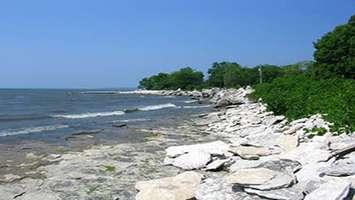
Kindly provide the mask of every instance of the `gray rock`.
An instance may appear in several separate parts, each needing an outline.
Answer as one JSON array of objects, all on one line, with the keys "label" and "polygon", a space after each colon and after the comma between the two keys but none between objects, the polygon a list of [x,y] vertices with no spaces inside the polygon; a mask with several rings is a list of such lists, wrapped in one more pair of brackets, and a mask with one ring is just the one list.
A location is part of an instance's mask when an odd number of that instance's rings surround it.
[{"label": "gray rock", "polygon": [[212,161],[211,160],[211,155],[203,151],[193,151],[186,154],[182,155],[181,155],[173,160],[172,165],[186,170],[196,169],[200,169],[206,166],[208,162]]},{"label": "gray rock", "polygon": [[214,161],[213,161],[206,166],[206,170],[213,171],[215,171],[221,169],[225,164],[226,163],[231,160],[229,159],[218,159]]},{"label": "gray rock", "polygon": [[246,193],[240,188],[233,186],[232,185],[225,182],[223,178],[206,178],[199,186],[195,194],[195,198],[198,200],[259,200],[263,199],[257,196],[253,195],[251,195]]},{"label": "gray rock", "polygon": [[270,199],[281,200],[301,200],[305,197],[304,196],[301,189],[296,187],[292,187],[290,188],[286,188],[271,190],[258,190],[250,188],[246,188],[243,190],[249,194],[253,194]]},{"label": "gray rock", "polygon": [[270,190],[284,188],[288,187],[296,183],[296,178],[292,174],[286,173],[277,172],[273,178],[265,183],[260,185],[252,185],[248,186],[248,187],[260,190]]},{"label": "gray rock", "polygon": [[294,149],[298,146],[299,142],[299,137],[296,135],[281,135],[278,140],[278,144],[280,147],[286,151],[289,151]]},{"label": "gray rock", "polygon": [[166,150],[167,156],[170,157],[176,157],[183,154],[190,152],[197,151],[202,151],[208,153],[212,155],[224,155],[227,151],[228,153],[229,145],[221,141],[216,141],[214,142],[204,143],[192,145],[175,146],[169,147]]},{"label": "gray rock", "polygon": [[231,152],[245,159],[257,159],[261,156],[267,156],[272,154],[274,152],[270,149],[265,147],[245,146],[240,146],[236,147],[230,148],[230,152]]},{"label": "gray rock", "polygon": [[257,167],[262,167],[276,171],[280,171],[284,172],[293,173],[301,169],[301,164],[297,161],[285,159],[271,159],[260,163]]},{"label": "gray rock", "polygon": [[226,181],[227,183],[250,186],[251,185],[261,185],[266,183],[276,177],[277,173],[277,172],[264,168],[250,168],[248,169],[242,169],[235,172],[231,174],[226,177]]},{"label": "gray rock", "polygon": [[330,181],[323,184],[317,189],[310,193],[311,194],[306,195],[305,200],[341,200],[345,198],[348,195],[351,183],[346,181]]},{"label": "gray rock", "polygon": [[147,181],[142,181],[137,183],[135,187],[139,191],[136,196],[136,200],[151,200],[155,199],[164,200],[172,200],[170,199],[179,200],[184,200],[191,199],[195,196],[195,192],[201,181],[203,176],[198,173],[189,171],[191,172],[185,172],[174,177],[169,177],[158,179]]},{"label": "gray rock", "polygon": [[355,175],[355,162],[350,161],[346,160],[338,160],[337,162],[333,163],[329,166],[322,169],[322,175],[335,176],[346,176]]}]

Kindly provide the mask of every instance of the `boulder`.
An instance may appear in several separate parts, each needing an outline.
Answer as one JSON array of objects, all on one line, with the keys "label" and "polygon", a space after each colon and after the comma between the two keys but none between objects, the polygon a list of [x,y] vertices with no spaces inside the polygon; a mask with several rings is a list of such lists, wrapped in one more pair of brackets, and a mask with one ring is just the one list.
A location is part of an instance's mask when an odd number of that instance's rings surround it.
[{"label": "boulder", "polygon": [[243,169],[239,170],[228,176],[226,179],[228,183],[233,183],[239,185],[243,187],[251,188],[261,190],[266,190],[277,189],[291,186],[296,181],[295,177],[291,174],[286,172],[276,171],[265,168],[251,168],[247,169]]},{"label": "boulder", "polygon": [[228,153],[229,145],[221,141],[215,141],[213,142],[206,143],[191,145],[176,146],[168,147],[166,150],[166,155],[169,157],[176,157],[183,154],[194,151],[202,151],[208,153],[212,155],[224,155],[227,151]]},{"label": "boulder", "polygon": [[169,177],[158,179],[147,181],[141,181],[136,184],[135,188],[139,191],[136,196],[136,200],[151,200],[155,199],[164,200],[185,200],[194,198],[196,190],[200,183],[202,179],[203,175],[198,173],[189,171],[190,172],[185,172],[174,177]]},{"label": "boulder", "polygon": [[226,177],[226,182],[228,183],[242,185],[258,185],[265,184],[276,176],[276,174],[274,171],[264,168],[250,168],[248,169],[241,169],[231,174]]},{"label": "boulder", "polygon": [[278,140],[278,144],[282,149],[286,151],[290,151],[296,148],[298,148],[297,147],[299,143],[299,139],[297,135],[281,135]]},{"label": "boulder", "polygon": [[326,167],[322,169],[322,175],[335,176],[348,176],[355,175],[355,162],[349,159],[345,159],[343,160],[339,160]]},{"label": "boulder", "polygon": [[264,198],[270,199],[281,200],[302,200],[304,197],[303,192],[300,188],[296,187],[293,187],[289,188],[284,188],[272,190],[259,190],[250,188],[246,188],[243,190],[249,194],[254,194]]},{"label": "boulder", "polygon": [[211,160],[211,156],[210,154],[203,151],[193,151],[186,154],[181,155],[176,158],[172,161],[172,165],[186,170],[196,169],[200,169],[206,166],[208,162],[212,161]]},{"label": "boulder", "polygon": [[345,198],[348,195],[351,183],[346,181],[330,181],[323,184],[321,184],[319,188],[310,193],[311,194],[306,195],[305,200],[341,200]]},{"label": "boulder", "polygon": [[195,198],[198,200],[259,200],[263,199],[257,196],[245,193],[242,189],[237,187],[233,186],[225,181],[223,178],[208,178],[203,181],[199,186],[195,194]]},{"label": "boulder", "polygon": [[230,152],[240,156],[241,158],[246,159],[257,159],[261,156],[267,156],[273,154],[273,152],[271,149],[264,147],[246,146],[240,146],[236,147],[230,148]]}]

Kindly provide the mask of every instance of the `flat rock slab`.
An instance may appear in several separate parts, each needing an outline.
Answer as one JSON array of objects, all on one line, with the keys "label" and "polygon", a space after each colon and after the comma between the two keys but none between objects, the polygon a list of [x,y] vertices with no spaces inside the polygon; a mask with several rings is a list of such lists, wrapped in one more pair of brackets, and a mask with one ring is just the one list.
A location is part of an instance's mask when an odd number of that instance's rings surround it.
[{"label": "flat rock slab", "polygon": [[303,192],[302,190],[297,188],[292,187],[290,188],[285,188],[273,190],[268,190],[262,191],[264,190],[259,190],[250,188],[246,188],[243,190],[249,194],[254,194],[264,198],[282,200],[302,200],[304,197]]},{"label": "flat rock slab", "polygon": [[136,200],[153,200],[157,199],[162,200],[185,200],[194,198],[196,190],[200,183],[202,179],[203,175],[198,173],[189,171],[190,172],[185,172],[174,177],[169,177],[158,179],[147,181],[141,181],[136,184],[135,188],[139,191],[136,196]]},{"label": "flat rock slab", "polygon": [[348,194],[350,189],[351,183],[352,182],[342,181],[330,181],[323,184],[317,189],[312,192],[305,197],[305,200],[341,200],[345,198]]},{"label": "flat rock slab", "polygon": [[345,160],[339,160],[336,162],[327,167],[322,169],[322,174],[324,174],[330,176],[348,176],[355,175],[355,162],[354,162],[349,159],[349,161]]},{"label": "flat rock slab", "polygon": [[217,141],[213,142],[199,144],[191,145],[176,146],[168,147],[166,150],[166,155],[169,157],[176,157],[183,154],[190,152],[197,151],[203,151],[212,155],[223,155],[228,152],[229,146],[229,145],[221,141]]},{"label": "flat rock slab", "polygon": [[286,172],[277,171],[266,168],[251,168],[247,169],[242,169],[237,171],[226,177],[226,181],[229,183],[236,184],[246,188],[251,188],[261,190],[265,190],[278,189],[291,186],[296,180],[293,175]]},{"label": "flat rock slab", "polygon": [[206,166],[209,161],[210,163],[211,159],[211,155],[203,151],[195,151],[185,154],[181,155],[176,158],[172,161],[172,165],[186,170],[196,169],[200,169]]},{"label": "flat rock slab", "polygon": [[257,196],[256,195],[248,194],[239,188],[233,187],[233,185],[226,183],[224,179],[222,178],[206,178],[199,186],[195,194],[195,198],[198,200],[260,200],[264,199]]},{"label": "flat rock slab", "polygon": [[267,156],[273,154],[273,152],[271,149],[264,147],[246,146],[237,146],[239,147],[234,147],[230,149],[231,152],[240,156],[241,157],[245,159],[258,159],[259,156]]},{"label": "flat rock slab", "polygon": [[299,137],[296,135],[281,135],[278,139],[278,145],[283,149],[286,151],[290,151],[296,148],[299,144]]},{"label": "flat rock slab", "polygon": [[235,172],[226,177],[226,182],[228,183],[242,185],[258,185],[265,184],[276,176],[276,174],[274,171],[264,168],[250,168],[248,169],[242,169]]}]

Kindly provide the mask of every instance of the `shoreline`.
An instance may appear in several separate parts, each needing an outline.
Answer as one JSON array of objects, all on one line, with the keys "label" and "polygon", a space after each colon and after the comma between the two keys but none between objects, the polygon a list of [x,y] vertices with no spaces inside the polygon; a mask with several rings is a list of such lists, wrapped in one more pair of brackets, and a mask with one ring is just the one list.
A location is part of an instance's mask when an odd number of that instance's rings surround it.
[{"label": "shoreline", "polygon": [[[296,199],[304,199],[303,193],[305,189],[310,189],[307,194],[317,191],[321,185],[337,179],[349,183],[344,177],[332,176],[325,176],[327,179],[317,177],[317,170],[327,167],[331,170],[332,164],[339,161],[332,160],[324,163],[321,159],[330,156],[332,150],[341,149],[353,144],[354,138],[350,136],[316,136],[310,140],[303,128],[309,128],[313,125],[329,128],[327,123],[317,116],[288,123],[283,116],[275,116],[268,112],[263,104],[251,102],[246,97],[252,88],[233,90],[213,90],[199,92],[193,91],[185,94],[195,99],[208,98],[219,108],[215,111],[197,116],[191,116],[189,120],[181,122],[177,127],[165,127],[157,129],[139,130],[148,133],[143,142],[112,145],[101,145],[92,147],[81,152],[71,152],[60,155],[52,154],[40,159],[48,164],[39,167],[28,174],[24,178],[12,174],[5,176],[6,182],[2,181],[0,185],[1,200],[6,198],[27,199],[132,199],[157,199],[171,199],[172,196],[181,199],[188,197],[204,200],[246,198],[259,199],[275,197],[276,193],[280,196],[292,193]],[[240,170],[257,169],[261,167],[273,171],[277,168],[283,172],[276,175],[288,183],[270,190],[266,193],[261,190],[250,188],[247,183],[239,184],[242,190],[238,192],[232,190],[232,184],[225,181],[225,177],[230,177],[235,173],[245,176]],[[353,185],[343,184],[346,189],[342,194],[348,195],[350,187],[354,188],[354,176],[344,176],[353,181]],[[167,182],[160,179],[159,184],[153,181],[160,178],[180,176],[182,183],[172,178],[166,178]],[[305,183],[311,180],[316,182],[313,189],[308,188]],[[162,92],[161,95],[183,95],[179,92]],[[300,168],[291,172],[283,169],[285,166],[293,169],[295,164]],[[265,187],[270,185],[265,184],[268,180],[259,185]],[[285,158],[297,162],[284,162]],[[178,185],[179,190],[169,189],[174,187]],[[351,159],[355,156],[353,152],[350,157],[345,159]],[[313,176],[301,176],[300,173]],[[283,167],[279,168],[281,160]],[[186,178],[185,173],[190,173]],[[32,176],[37,173],[37,177]]]}]

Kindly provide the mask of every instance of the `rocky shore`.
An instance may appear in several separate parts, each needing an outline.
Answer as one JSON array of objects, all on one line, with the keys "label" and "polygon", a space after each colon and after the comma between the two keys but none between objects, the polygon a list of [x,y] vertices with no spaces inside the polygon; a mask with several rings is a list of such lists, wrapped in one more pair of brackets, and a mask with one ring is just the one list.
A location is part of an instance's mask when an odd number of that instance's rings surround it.
[{"label": "rocky shore", "polygon": [[[321,115],[315,115],[310,117],[289,122],[282,116],[276,116],[266,110],[266,106],[261,103],[251,102],[246,96],[252,92],[251,88],[235,90],[208,90],[200,92],[162,92],[161,95],[188,95],[198,98],[210,98],[220,110],[200,117],[195,124],[202,130],[210,134],[219,136],[221,140],[190,145],[172,146],[166,149],[165,165],[171,165],[186,171],[176,176],[140,182],[136,183],[136,188],[139,192],[135,198],[140,200],[157,199],[177,199],[181,200],[194,199],[202,200],[231,199],[250,199],[307,200],[330,199],[328,200],[353,199],[355,186],[355,140],[354,133],[350,136],[345,135],[335,136],[330,131],[330,123],[323,120]],[[316,136],[310,131],[321,128],[327,132],[322,136]]]},{"label": "rocky shore", "polygon": [[[60,154],[51,154],[41,157],[34,155],[28,155],[34,168],[24,175],[8,174],[0,179],[0,200],[15,199],[25,200],[42,199],[50,200],[65,199],[72,200],[111,199],[120,200],[127,199],[150,200],[217,200],[240,199],[250,200],[269,199],[292,200],[305,199],[309,200],[318,199],[338,200],[343,199],[353,199],[355,184],[355,134],[335,136],[330,130],[330,124],[322,119],[321,114],[290,122],[283,116],[276,116],[266,110],[266,106],[259,102],[250,101],[247,96],[252,92],[252,88],[223,90],[215,89],[188,92],[179,90],[175,91],[134,91],[138,94],[151,95],[186,95],[201,101],[209,101],[215,104],[216,111],[193,117],[176,127],[164,127],[152,130],[136,130],[147,134],[143,142],[98,146],[79,152]],[[310,131],[315,128],[321,128],[327,131],[323,136],[316,136]]]}]

